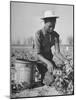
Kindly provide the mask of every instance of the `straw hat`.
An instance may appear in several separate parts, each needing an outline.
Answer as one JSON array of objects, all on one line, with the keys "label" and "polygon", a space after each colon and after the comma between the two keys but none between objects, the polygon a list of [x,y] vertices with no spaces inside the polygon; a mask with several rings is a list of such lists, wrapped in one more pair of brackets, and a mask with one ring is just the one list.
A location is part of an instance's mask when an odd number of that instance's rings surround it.
[{"label": "straw hat", "polygon": [[59,18],[59,16],[55,15],[55,12],[50,10],[48,10],[44,12],[44,14],[43,18],[40,18],[44,20],[48,18],[50,19],[51,18]]}]

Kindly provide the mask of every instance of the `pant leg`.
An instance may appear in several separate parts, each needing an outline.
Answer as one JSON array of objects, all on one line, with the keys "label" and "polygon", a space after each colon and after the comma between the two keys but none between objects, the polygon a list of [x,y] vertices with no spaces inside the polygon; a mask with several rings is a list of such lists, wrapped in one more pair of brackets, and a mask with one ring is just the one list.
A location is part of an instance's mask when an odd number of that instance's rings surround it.
[{"label": "pant leg", "polygon": [[46,66],[45,66],[42,64],[38,63],[37,66],[38,69],[41,75],[41,81],[42,83],[44,78],[46,71],[47,73],[47,69]]}]

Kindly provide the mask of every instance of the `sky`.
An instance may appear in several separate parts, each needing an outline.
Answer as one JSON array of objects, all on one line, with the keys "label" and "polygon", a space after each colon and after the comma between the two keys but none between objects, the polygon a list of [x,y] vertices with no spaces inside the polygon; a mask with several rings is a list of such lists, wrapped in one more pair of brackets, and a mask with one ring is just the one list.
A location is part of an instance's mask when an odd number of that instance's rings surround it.
[{"label": "sky", "polygon": [[62,39],[62,44],[67,44],[68,41],[67,40],[68,37],[73,36],[73,6],[62,5],[48,4],[42,4],[32,3],[28,3],[24,2],[26,3],[15,2],[11,2],[11,38],[12,42],[19,40],[22,42],[25,41],[23,40],[31,36],[35,37],[35,33],[44,26],[44,24],[42,20],[40,19],[44,16],[44,12],[48,10],[51,10],[55,12],[55,14],[59,16],[59,18],[58,18],[56,23],[55,30],[60,36],[61,41]]}]

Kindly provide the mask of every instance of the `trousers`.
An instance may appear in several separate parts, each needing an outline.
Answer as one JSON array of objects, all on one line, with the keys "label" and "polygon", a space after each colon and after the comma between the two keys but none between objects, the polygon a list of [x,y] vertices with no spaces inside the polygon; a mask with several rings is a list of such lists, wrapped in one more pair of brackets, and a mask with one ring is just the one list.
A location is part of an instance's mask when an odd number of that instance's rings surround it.
[{"label": "trousers", "polygon": [[[38,68],[40,75],[41,73],[41,81],[43,84],[43,80],[46,72],[48,71],[47,66],[45,66],[45,65],[41,63],[37,63],[37,70]],[[52,59],[51,62],[52,63],[55,68],[56,66],[56,65],[54,61]]]}]

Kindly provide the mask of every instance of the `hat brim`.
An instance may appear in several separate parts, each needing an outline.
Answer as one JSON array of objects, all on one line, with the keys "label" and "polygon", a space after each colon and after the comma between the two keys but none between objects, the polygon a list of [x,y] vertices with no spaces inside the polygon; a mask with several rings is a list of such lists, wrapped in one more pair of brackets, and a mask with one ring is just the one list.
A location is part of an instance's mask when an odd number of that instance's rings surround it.
[{"label": "hat brim", "polygon": [[41,18],[42,20],[49,19],[56,18],[60,18],[57,16],[53,16],[51,17],[47,17]]}]

